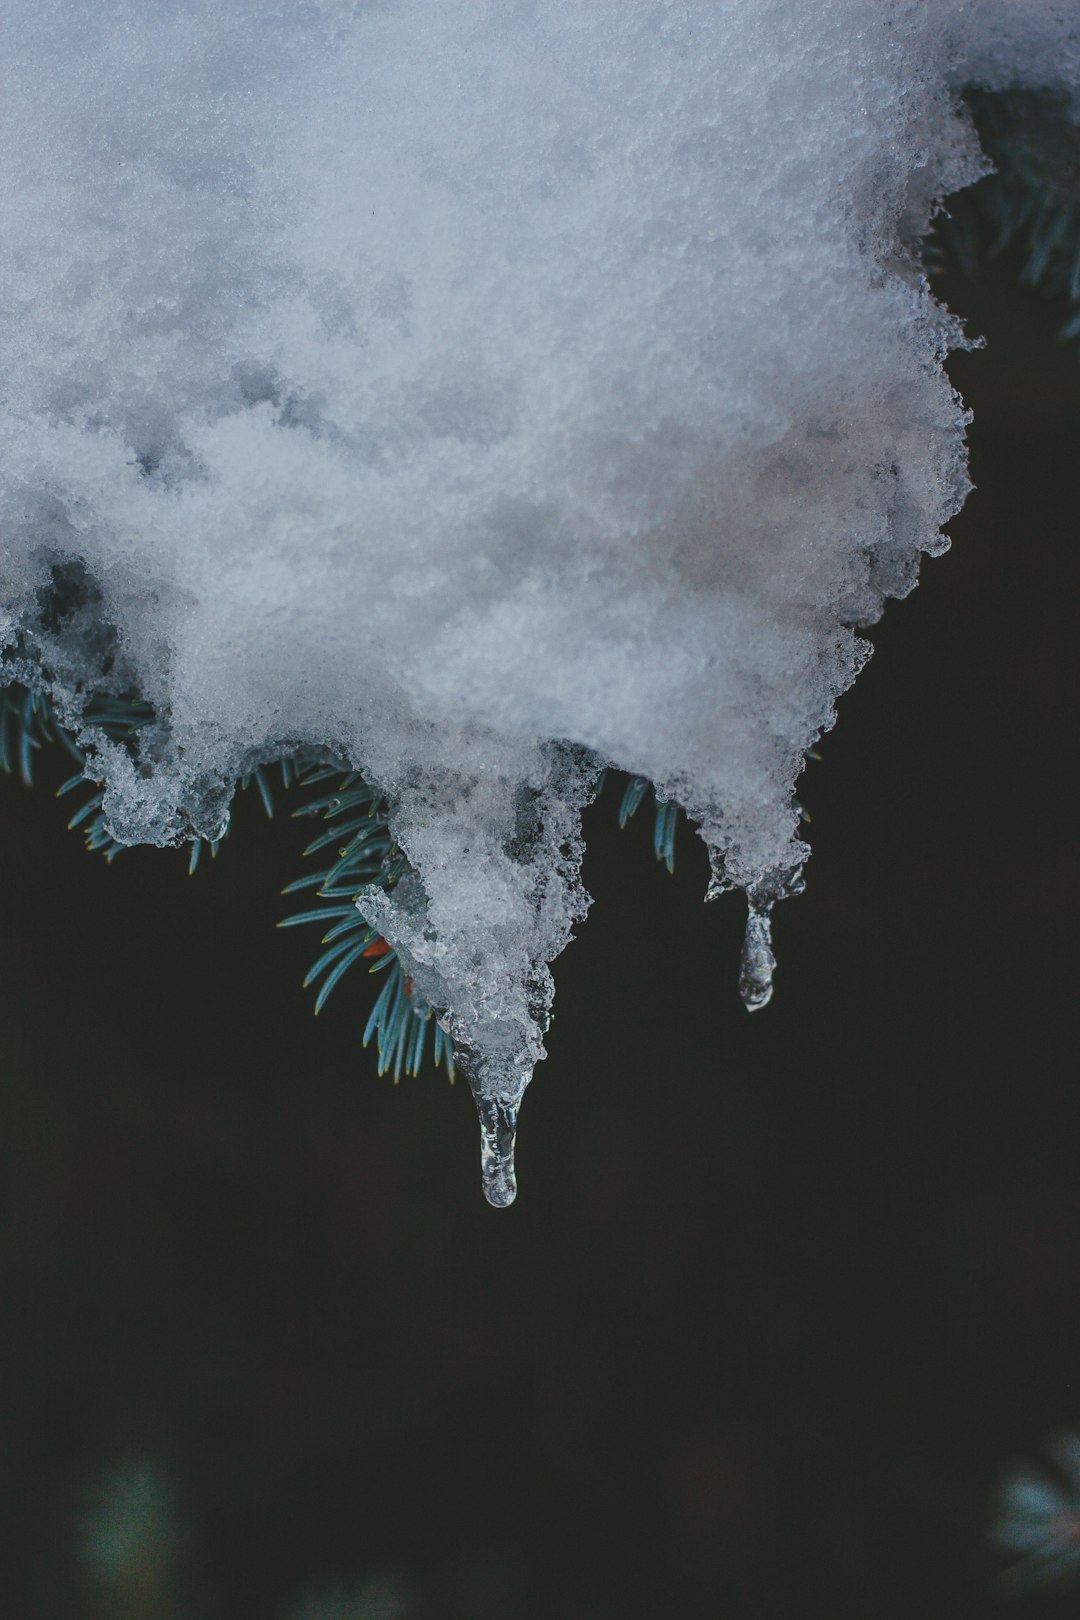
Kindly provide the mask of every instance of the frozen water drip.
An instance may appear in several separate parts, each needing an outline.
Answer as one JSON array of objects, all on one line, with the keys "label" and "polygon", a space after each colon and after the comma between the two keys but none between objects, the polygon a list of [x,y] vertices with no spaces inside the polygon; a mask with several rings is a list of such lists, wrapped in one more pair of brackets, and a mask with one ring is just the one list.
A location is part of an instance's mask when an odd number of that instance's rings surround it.
[{"label": "frozen water drip", "polygon": [[502,1208],[514,1202],[517,1192],[514,1156],[518,1106],[506,1101],[474,1093],[480,1121],[481,1137],[481,1171],[484,1196],[493,1207]]},{"label": "frozen water drip", "polygon": [[748,897],[748,914],[740,962],[739,993],[747,1010],[752,1012],[762,1009],[770,1002],[773,992],[773,976],[776,966],[776,958],[772,948],[771,925],[772,902],[762,904]]}]

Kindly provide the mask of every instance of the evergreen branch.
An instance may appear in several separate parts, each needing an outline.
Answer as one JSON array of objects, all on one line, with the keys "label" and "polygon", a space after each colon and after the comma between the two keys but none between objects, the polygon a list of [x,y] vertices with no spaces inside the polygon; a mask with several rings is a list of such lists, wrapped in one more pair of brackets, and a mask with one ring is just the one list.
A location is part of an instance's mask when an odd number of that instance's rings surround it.
[{"label": "evergreen branch", "polygon": [[[123,847],[108,832],[103,812],[104,791],[87,776],[89,754],[76,740],[70,729],[58,721],[47,693],[38,687],[13,683],[0,690],[0,769],[9,774],[16,768],[24,784],[33,785],[33,755],[45,743],[60,742],[81,769],[58,789],[58,797],[89,785],[95,789],[67,823],[70,829],[82,827],[87,849],[102,853],[110,864]],[[140,729],[154,719],[153,710],[137,696],[102,693],[91,696],[84,711],[85,729],[91,736],[95,730],[113,742],[130,743]]]},{"label": "evergreen branch", "polygon": [[655,803],[655,819],[653,845],[656,858],[662,862],[670,873],[674,873],[675,863],[675,835],[680,808],[675,802],[661,799],[647,777],[634,776],[629,779],[620,804],[619,815],[619,828],[625,828],[640,806],[648,790],[652,790]]},{"label": "evergreen branch", "polygon": [[[336,845],[336,860],[327,868],[289,885],[285,893],[313,887],[332,903],[285,919],[281,926],[312,923],[332,924],[322,943],[329,946],[306,975],[305,987],[322,979],[314,1002],[317,1014],[350,967],[370,958],[369,970],[388,975],[365,1029],[364,1045],[377,1036],[379,1073],[416,1074],[424,1056],[428,1025],[434,1022],[433,1012],[420,998],[393,949],[365,921],[354,904],[360,891],[375,881],[389,889],[407,866],[393,840],[379,795],[357,774],[323,762],[307,763],[301,755],[281,759],[282,786],[317,786],[336,779],[336,791],[316,797],[295,812],[297,816],[319,815],[332,825],[305,849],[308,855]],[[112,837],[105,820],[103,787],[87,775],[92,756],[57,719],[45,690],[15,683],[0,688],[0,769],[32,785],[34,754],[46,743],[61,742],[81,769],[62,784],[57,793],[62,798],[88,786],[93,790],[68,819],[69,830],[81,830],[86,848],[112,862],[125,846]],[[90,698],[84,711],[84,733],[131,747],[141,729],[155,719],[154,710],[136,695],[101,693]],[[254,788],[269,819],[276,808],[266,768],[258,765],[239,779],[240,789]],[[454,1075],[452,1045],[436,1024],[433,1046],[435,1061]],[[215,858],[228,831],[219,840],[194,839],[188,872],[196,871],[205,846]]]},{"label": "evergreen branch", "polygon": [[[1016,245],[1023,252],[1022,282],[1080,305],[1080,128],[1066,95],[1017,89],[1002,92],[970,91],[965,96],[976,124],[981,145],[994,164],[995,172],[950,199],[939,228],[969,275],[984,256],[991,258]],[[1059,334],[1063,339],[1080,335],[1080,310],[1071,316]],[[932,244],[926,260],[934,261]]]},{"label": "evergreen branch", "polygon": [[0,688],[0,769],[6,774],[17,773],[26,787],[33,784],[33,755],[43,744],[57,740],[50,704],[42,691],[13,683]]},{"label": "evergreen branch", "polygon": [[[323,792],[293,812],[294,816],[319,816],[330,825],[305,848],[305,857],[335,848],[337,858],[320,872],[297,879],[282,892],[295,893],[312,888],[329,904],[284,918],[279,927],[319,924],[326,928],[321,941],[327,948],[310,969],[304,983],[306,988],[323,979],[314,1000],[317,1015],[349,969],[367,960],[369,972],[387,974],[364,1031],[363,1045],[376,1038],[379,1074],[416,1075],[423,1059],[429,1025],[434,1027],[433,1054],[436,1066],[444,1063],[451,1080],[454,1076],[453,1046],[404,969],[393,947],[367,923],[355,904],[360,893],[374,883],[389,890],[408,866],[392,835],[384,802],[356,771],[341,775],[335,791]],[[331,766],[319,765],[302,775],[303,787],[321,787],[339,773]]]},{"label": "evergreen branch", "polygon": [[[355,902],[363,890],[376,883],[388,891],[408,868],[390,830],[387,807],[378,793],[356,772],[299,754],[279,761],[284,789],[296,784],[322,790],[293,812],[295,817],[319,817],[328,825],[305,847],[305,857],[332,849],[336,854],[330,864],[285,886],[285,895],[313,890],[327,903],[284,918],[278,927],[322,925],[324,950],[305,976],[304,988],[318,984],[314,1007],[317,1015],[350,969],[366,961],[369,972],[386,975],[364,1030],[363,1045],[377,1040],[379,1074],[416,1075],[424,1058],[429,1027],[433,1030],[433,1058],[454,1078],[453,1046],[403,967],[394,948],[365,921]],[[104,789],[86,775],[92,756],[56,718],[48,696],[40,689],[12,684],[0,690],[0,770],[17,771],[25,783],[32,783],[33,756],[44,743],[60,741],[81,768],[57,790],[61,798],[89,785],[93,790],[68,820],[70,830],[81,829],[87,849],[112,862],[124,847],[109,832],[104,811]],[[82,735],[102,734],[110,741],[132,748],[140,730],[155,719],[154,710],[136,695],[101,693],[87,701]],[[659,797],[646,777],[633,776],[625,788],[619,810],[620,826],[625,827],[651,790],[655,803],[654,849],[657,857],[673,872],[679,806]],[[254,788],[268,818],[274,816],[275,804],[266,766],[258,765],[239,779],[240,789]],[[215,859],[232,822],[219,839],[193,839],[188,872],[196,872],[205,847]]]}]

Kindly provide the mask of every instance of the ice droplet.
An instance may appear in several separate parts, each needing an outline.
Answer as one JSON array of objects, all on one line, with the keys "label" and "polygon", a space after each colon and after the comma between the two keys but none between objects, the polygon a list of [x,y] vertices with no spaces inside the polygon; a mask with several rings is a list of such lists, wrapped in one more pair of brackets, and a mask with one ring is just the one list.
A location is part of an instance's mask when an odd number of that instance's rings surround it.
[{"label": "ice droplet", "polygon": [[739,993],[748,1011],[754,1012],[767,1005],[773,994],[773,975],[776,965],[776,959],[772,949],[771,928],[771,902],[763,904],[748,897],[748,913],[740,964]]},{"label": "ice droplet", "polygon": [[481,1135],[481,1171],[484,1196],[492,1206],[500,1208],[510,1205],[517,1196],[514,1154],[518,1106],[501,1099],[477,1095],[475,1099],[480,1121]]}]

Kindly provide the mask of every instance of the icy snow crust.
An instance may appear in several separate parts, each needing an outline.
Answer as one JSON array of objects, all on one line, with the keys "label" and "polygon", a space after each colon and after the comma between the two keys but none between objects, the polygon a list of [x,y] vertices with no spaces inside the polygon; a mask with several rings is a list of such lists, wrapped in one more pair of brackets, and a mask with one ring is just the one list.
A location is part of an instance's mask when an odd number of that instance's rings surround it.
[{"label": "icy snow crust", "polygon": [[[161,843],[219,832],[238,772],[299,745],[322,745],[382,787],[413,874],[362,903],[449,1025],[477,1092],[504,1132],[542,1048],[554,959],[588,904],[580,883],[580,815],[604,763],[649,777],[700,824],[719,884],[744,886],[760,907],[795,884],[803,859],[791,794],[803,757],[866,656],[856,630],[907,589],[965,494],[964,413],[940,366],[958,331],[931,298],[912,255],[936,201],[982,171],[956,85],[1076,72],[1074,7],[944,0],[678,0],[279,0],[1,0],[0,641],[42,655],[70,718],[90,688],[137,687],[162,717],[137,762],[106,748],[107,812],[116,838]],[[86,605],[57,626],[42,623],[42,591],[57,568],[83,580]]]}]

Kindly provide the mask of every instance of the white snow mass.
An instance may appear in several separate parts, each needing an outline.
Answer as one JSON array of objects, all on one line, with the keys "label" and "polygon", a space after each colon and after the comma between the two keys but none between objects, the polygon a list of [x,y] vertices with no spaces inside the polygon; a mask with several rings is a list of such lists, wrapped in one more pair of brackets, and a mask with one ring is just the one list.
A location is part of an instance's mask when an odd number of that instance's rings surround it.
[{"label": "white snow mass", "polygon": [[[515,1111],[542,1048],[556,957],[589,903],[580,883],[580,815],[605,764],[647,777],[701,826],[718,887],[743,887],[753,908],[743,979],[751,1006],[768,999],[768,906],[796,886],[804,859],[791,792],[805,755],[867,654],[856,630],[908,589],[967,491],[963,408],[941,367],[960,330],[930,295],[916,252],[937,203],[986,168],[957,94],[964,83],[1080,82],[1076,7],[1016,0],[138,0],[0,0],[0,635],[12,677],[38,661],[72,725],[91,690],[139,690],[159,715],[138,757],[101,743],[108,823],[118,840],[164,844],[220,831],[238,774],[301,746],[323,747],[382,789],[410,873],[361,900],[451,1034],[480,1104],[490,1194],[510,1201]],[[54,578],[81,581],[80,607],[57,624],[41,606]]]}]

